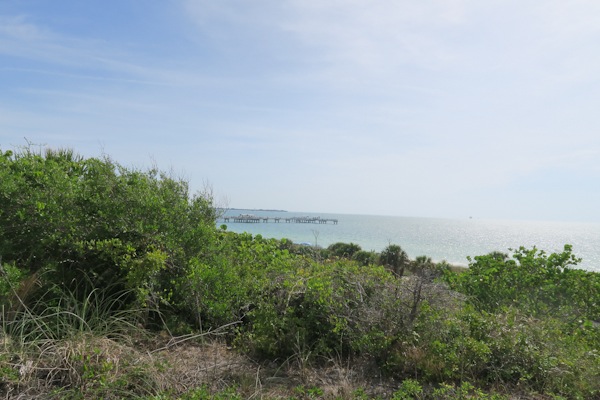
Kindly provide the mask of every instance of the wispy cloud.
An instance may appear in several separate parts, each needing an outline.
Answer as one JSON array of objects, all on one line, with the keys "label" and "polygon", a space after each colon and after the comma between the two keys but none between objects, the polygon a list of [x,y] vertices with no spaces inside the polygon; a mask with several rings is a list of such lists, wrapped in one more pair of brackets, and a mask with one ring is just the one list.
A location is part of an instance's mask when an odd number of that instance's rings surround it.
[{"label": "wispy cloud", "polygon": [[93,55],[101,45],[101,41],[93,40],[83,40],[76,38],[62,36],[50,30],[33,23],[26,16],[0,16],[0,54],[1,54],[55,64],[70,66],[92,66],[94,59]]},{"label": "wispy cloud", "polygon": [[[221,43],[228,44],[243,41],[238,30],[256,37],[271,35],[276,36],[292,49],[303,50],[297,55],[312,58],[312,62],[306,64],[330,73],[326,78],[342,77],[359,81],[361,75],[374,79],[389,79],[400,70],[411,68],[417,68],[435,72],[464,71],[472,73],[485,68],[488,75],[505,71],[513,73],[536,72],[557,78],[566,74],[585,75],[584,70],[592,71],[599,56],[589,53],[587,46],[598,39],[600,23],[600,4],[592,1],[553,1],[541,3],[505,2],[480,2],[469,0],[414,2],[384,0],[372,2],[352,1],[284,1],[259,3],[189,1],[185,2],[190,17],[208,32],[220,31],[217,26],[222,23],[223,29],[220,33]],[[236,30],[226,30],[228,26],[235,26]]]},{"label": "wispy cloud", "polygon": [[27,17],[22,16],[0,16],[0,34],[5,35],[18,41],[32,41],[47,40],[51,33],[42,31],[39,27],[27,21]]},{"label": "wispy cloud", "polygon": [[33,63],[34,67],[3,67],[2,70],[19,70],[24,73],[55,75],[70,78],[150,85],[162,85],[177,86],[205,84],[210,83],[209,79],[192,72],[192,69],[170,69],[164,67],[164,59],[148,56],[134,46],[107,41],[101,38],[75,36],[54,31],[40,23],[35,23],[25,16],[0,16],[0,55],[27,60]]}]

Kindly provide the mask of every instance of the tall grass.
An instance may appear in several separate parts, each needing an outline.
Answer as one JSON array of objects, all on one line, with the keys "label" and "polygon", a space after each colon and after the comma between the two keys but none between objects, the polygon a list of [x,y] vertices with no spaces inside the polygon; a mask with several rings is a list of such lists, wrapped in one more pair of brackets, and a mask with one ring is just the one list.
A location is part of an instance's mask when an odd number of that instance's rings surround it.
[{"label": "tall grass", "polygon": [[0,316],[2,345],[0,349],[0,391],[10,398],[10,393],[27,393],[34,398],[36,393],[47,393],[60,389],[59,398],[72,396],[85,398],[125,396],[129,393],[151,394],[156,385],[142,356],[132,348],[133,340],[145,338],[145,332],[139,325],[141,311],[129,307],[130,292],[116,290],[112,287],[84,289],[91,288],[89,279],[85,278],[72,288],[53,285],[38,294],[32,290],[25,296],[12,287],[12,293],[19,307],[2,307]]},{"label": "tall grass", "polygon": [[[55,284],[46,289],[43,293],[29,293],[28,298],[24,299],[13,290],[13,295],[18,298],[19,306],[10,312],[2,315],[4,333],[24,344],[31,344],[46,340],[58,340],[86,333],[124,339],[128,338],[132,332],[136,331],[136,324],[142,311],[124,307],[131,296],[131,292],[123,290],[115,291],[112,287],[98,288],[89,285],[90,280],[84,276],[86,283],[72,289]],[[91,290],[82,290],[82,287],[91,287]]]}]

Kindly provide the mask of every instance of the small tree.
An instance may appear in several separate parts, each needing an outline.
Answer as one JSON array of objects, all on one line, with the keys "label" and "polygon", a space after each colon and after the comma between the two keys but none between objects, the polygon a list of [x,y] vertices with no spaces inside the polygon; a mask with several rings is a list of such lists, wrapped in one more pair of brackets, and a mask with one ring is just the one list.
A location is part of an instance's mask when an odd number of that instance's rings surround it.
[{"label": "small tree", "polygon": [[350,243],[337,242],[337,243],[332,244],[327,248],[332,256],[336,256],[342,258],[346,258],[351,259],[354,255],[356,253],[362,249],[358,244]]},{"label": "small tree", "polygon": [[379,259],[379,264],[385,266],[397,275],[397,276],[402,277],[404,273],[406,267],[409,263],[409,258],[406,252],[398,245],[389,244],[381,253]]},{"label": "small tree", "polygon": [[373,251],[359,250],[353,254],[352,259],[357,262],[362,266],[366,266],[371,265],[376,263],[377,259],[377,254]]}]

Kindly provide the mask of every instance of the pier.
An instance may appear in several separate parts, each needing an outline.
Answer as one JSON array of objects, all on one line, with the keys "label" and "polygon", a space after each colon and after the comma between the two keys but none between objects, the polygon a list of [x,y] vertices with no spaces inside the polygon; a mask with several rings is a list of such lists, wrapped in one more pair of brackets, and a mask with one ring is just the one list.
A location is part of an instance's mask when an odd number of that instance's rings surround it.
[{"label": "pier", "polygon": [[224,216],[223,219],[224,222],[228,222],[232,221],[236,223],[264,223],[273,222],[278,223],[283,220],[287,223],[299,223],[326,224],[330,223],[334,224],[338,224],[338,220],[336,219],[316,217],[305,216],[299,217],[287,217],[285,218],[279,217],[257,216],[250,214],[241,214],[237,216]]}]

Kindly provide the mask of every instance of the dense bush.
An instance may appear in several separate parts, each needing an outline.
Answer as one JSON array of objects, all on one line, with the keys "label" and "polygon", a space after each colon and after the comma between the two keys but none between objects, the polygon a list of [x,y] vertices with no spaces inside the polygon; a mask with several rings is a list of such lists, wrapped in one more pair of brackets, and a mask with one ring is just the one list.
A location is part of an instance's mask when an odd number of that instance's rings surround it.
[{"label": "dense bush", "polygon": [[[154,169],[144,172],[125,168],[106,157],[85,159],[68,150],[36,152],[28,148],[20,152],[0,152],[0,252],[3,262],[16,266],[28,274],[44,274],[43,285],[65,285],[83,292],[81,296],[97,287],[113,287],[117,290],[131,289],[139,306],[157,307],[163,300],[168,301],[167,283],[186,276],[190,258],[207,256],[215,235],[215,209],[209,196],[190,196],[186,182],[173,179]],[[81,276],[87,277],[91,285],[82,291],[82,285],[88,282]]]},{"label": "dense bush", "polygon": [[338,242],[326,247],[330,255],[335,257],[352,259],[355,253],[362,250],[359,245],[352,243],[348,243]]},{"label": "dense bush", "polygon": [[258,235],[254,237],[249,234],[237,234],[220,230],[214,237],[211,257],[200,258],[195,257],[190,260],[186,279],[179,280],[172,290],[180,294],[181,307],[192,312],[196,319],[196,327],[202,329],[212,329],[229,324],[238,324],[248,321],[248,313],[262,302],[268,286],[297,265],[301,259],[293,256],[285,249],[281,249],[279,241],[272,239],[265,239]]},{"label": "dense bush", "polygon": [[580,324],[584,321],[600,321],[600,274],[573,268],[579,261],[572,253],[572,246],[566,245],[563,252],[548,254],[535,248],[527,249],[522,247],[515,251],[511,258],[501,253],[493,253],[483,256],[476,256],[471,262],[467,271],[461,274],[447,274],[447,280],[453,288],[469,296],[473,304],[481,310],[492,312],[514,307],[530,315],[538,317],[553,316],[570,323]]},{"label": "dense bush", "polygon": [[359,250],[353,254],[352,259],[359,263],[359,264],[363,266],[367,266],[375,264],[377,260],[378,256],[376,252],[372,251]]},{"label": "dense bush", "polygon": [[361,350],[359,345],[362,314],[371,297],[377,293],[377,289],[389,282],[391,278],[387,272],[379,268],[374,268],[366,271],[355,264],[344,260],[321,263],[306,259],[293,269],[281,274],[275,279],[269,279],[262,299],[253,309],[249,316],[251,323],[250,329],[242,336],[244,345],[260,356],[285,358],[295,356],[307,360],[329,359],[333,355],[348,355]]},{"label": "dense bush", "polygon": [[510,256],[497,252],[474,258],[465,272],[459,274],[447,273],[446,280],[452,288],[465,294],[474,311],[470,312],[471,335],[485,347],[487,361],[478,377],[496,383],[509,384],[513,382],[525,382],[537,391],[587,398],[600,394],[600,384],[592,376],[600,376],[600,355],[598,351],[600,343],[599,315],[600,295],[600,274],[572,268],[580,261],[571,253],[571,246],[566,245],[563,252],[547,254],[541,250],[520,248]]}]

